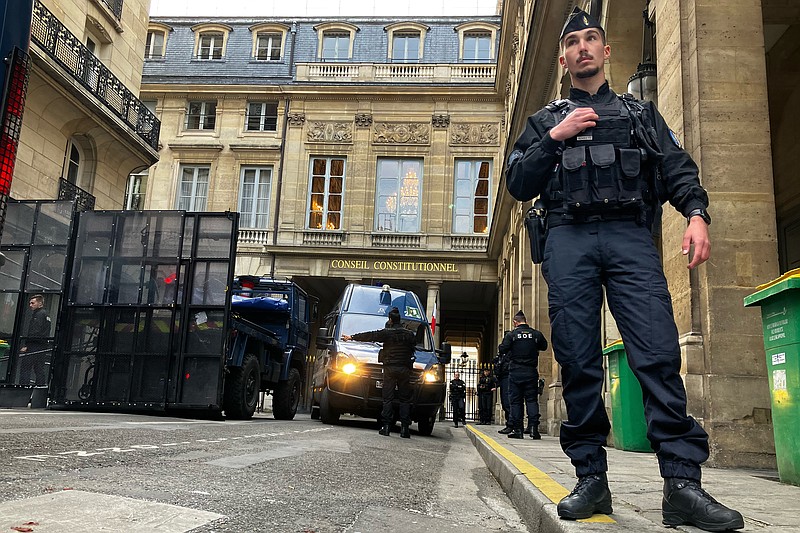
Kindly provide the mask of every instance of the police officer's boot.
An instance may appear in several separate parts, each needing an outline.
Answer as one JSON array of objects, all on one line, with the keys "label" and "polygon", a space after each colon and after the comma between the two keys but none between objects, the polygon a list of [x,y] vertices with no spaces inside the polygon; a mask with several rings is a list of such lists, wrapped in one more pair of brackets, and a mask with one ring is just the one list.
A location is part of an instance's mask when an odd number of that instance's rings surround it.
[{"label": "police officer's boot", "polygon": [[402,424],[404,425],[401,425],[400,433],[400,437],[403,438],[410,438],[410,430],[408,425],[406,424]]},{"label": "police officer's boot", "polygon": [[532,426],[530,425],[528,425],[523,432],[523,433],[527,435],[531,435],[532,431]]},{"label": "police officer's boot", "polygon": [[570,494],[565,497],[558,503],[557,510],[559,517],[572,520],[590,518],[594,513],[609,514],[613,513],[611,495],[608,485],[606,473],[603,472],[580,477],[575,487]]},{"label": "police officer's boot", "polygon": [[389,436],[390,434],[390,426],[388,423],[384,423],[382,427],[379,431],[379,434],[385,436]]},{"label": "police officer's boot", "polygon": [[507,436],[508,438],[517,439],[524,439],[524,435],[522,430],[520,429],[513,429]]},{"label": "police officer's boot", "polygon": [[510,434],[513,430],[513,428],[509,426],[507,426],[497,432],[500,434],[506,434],[504,435]]},{"label": "police officer's boot", "polygon": [[529,429],[531,429],[530,434],[531,438],[535,440],[541,440],[541,435],[539,431],[539,427],[538,424],[535,426],[533,426]]},{"label": "police officer's boot", "polygon": [[663,491],[662,508],[663,524],[672,527],[685,524],[694,526],[711,532],[740,529],[744,527],[743,517],[740,513],[719,503],[702,489],[699,481],[677,478],[665,478]]}]

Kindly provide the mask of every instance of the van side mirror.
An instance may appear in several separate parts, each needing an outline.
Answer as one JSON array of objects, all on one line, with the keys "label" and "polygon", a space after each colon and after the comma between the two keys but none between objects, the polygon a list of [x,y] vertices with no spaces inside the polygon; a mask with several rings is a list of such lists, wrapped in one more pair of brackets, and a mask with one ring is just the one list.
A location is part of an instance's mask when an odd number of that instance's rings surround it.
[{"label": "van side mirror", "polygon": [[452,358],[452,348],[449,343],[443,342],[441,350],[436,350],[438,359],[440,363],[445,365],[450,363]]},{"label": "van side mirror", "polygon": [[332,341],[332,338],[328,336],[328,328],[319,328],[316,338],[316,348],[321,349],[328,348]]}]

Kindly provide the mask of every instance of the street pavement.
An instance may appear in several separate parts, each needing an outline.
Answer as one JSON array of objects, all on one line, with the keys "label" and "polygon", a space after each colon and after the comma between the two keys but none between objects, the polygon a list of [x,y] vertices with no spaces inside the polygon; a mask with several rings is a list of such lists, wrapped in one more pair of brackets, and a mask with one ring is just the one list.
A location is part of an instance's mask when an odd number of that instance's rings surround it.
[{"label": "street pavement", "polygon": [[[488,467],[513,502],[532,533],[646,533],[666,530],[661,523],[661,500],[662,484],[655,455],[650,453],[629,452],[608,448],[609,471],[608,476],[613,499],[614,513],[610,516],[596,515],[589,519],[577,521],[562,520],[557,516],[556,505],[576,484],[573,468],[561,449],[558,438],[546,435],[541,440],[523,439],[510,439],[498,433],[502,426],[469,424],[465,430]],[[765,533],[800,533],[800,487],[779,483],[777,471],[767,470],[727,469],[703,467],[703,487],[720,502],[741,512],[745,519],[745,528],[739,531]],[[677,531],[700,532],[696,527],[680,526]]]}]

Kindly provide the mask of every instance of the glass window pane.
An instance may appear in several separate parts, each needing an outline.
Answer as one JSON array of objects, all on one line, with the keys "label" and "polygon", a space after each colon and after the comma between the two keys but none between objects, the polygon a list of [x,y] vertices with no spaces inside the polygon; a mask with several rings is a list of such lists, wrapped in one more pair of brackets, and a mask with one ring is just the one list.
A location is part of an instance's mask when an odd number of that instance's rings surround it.
[{"label": "glass window pane", "polygon": [[15,244],[22,245],[31,243],[32,233],[34,225],[35,211],[35,206],[31,204],[11,202],[7,204],[7,210],[5,224],[3,228],[2,241],[2,245],[11,245]]},{"label": "glass window pane", "polygon": [[480,179],[477,183],[475,192],[476,196],[489,196],[489,179]]},{"label": "glass window pane", "polygon": [[476,216],[475,218],[473,231],[476,233],[488,233],[488,218],[485,216]]},{"label": "glass window pane", "polygon": [[22,250],[8,250],[3,252],[6,257],[6,262],[0,270],[0,290],[21,290],[22,274],[24,266],[26,253]]},{"label": "glass window pane", "polygon": [[331,166],[330,175],[339,177],[344,175],[344,160],[340,159],[331,159]]},{"label": "glass window pane", "polygon": [[342,191],[343,180],[339,177],[331,177],[329,183],[329,193],[333,193],[340,194]]},{"label": "glass window pane", "polygon": [[312,173],[316,176],[321,175],[325,176],[327,165],[327,161],[324,159],[314,159],[312,163]]},{"label": "glass window pane", "polygon": [[312,184],[311,189],[313,193],[325,193],[325,181],[324,177],[312,177]]},{"label": "glass window pane", "polygon": [[488,214],[488,200],[484,198],[475,199],[475,207],[474,212],[475,214],[484,215]]},{"label": "glass window pane", "polygon": [[330,195],[328,202],[328,212],[334,211],[335,212],[341,211],[341,195]]},{"label": "glass window pane", "polygon": [[329,213],[328,216],[326,229],[331,230],[335,230],[340,228],[340,217],[341,217],[340,213]]},{"label": "glass window pane", "polygon": [[312,212],[309,217],[309,228],[317,229],[321,229],[322,225],[322,211]]},{"label": "glass window pane", "polygon": [[471,228],[470,227],[470,222],[471,216],[455,216],[454,233],[470,233]]},{"label": "glass window pane", "polygon": [[455,203],[454,208],[456,215],[471,215],[471,198],[458,198]]},{"label": "glass window pane", "polygon": [[458,180],[456,183],[456,196],[460,198],[467,197],[471,197],[471,183],[467,180]]}]

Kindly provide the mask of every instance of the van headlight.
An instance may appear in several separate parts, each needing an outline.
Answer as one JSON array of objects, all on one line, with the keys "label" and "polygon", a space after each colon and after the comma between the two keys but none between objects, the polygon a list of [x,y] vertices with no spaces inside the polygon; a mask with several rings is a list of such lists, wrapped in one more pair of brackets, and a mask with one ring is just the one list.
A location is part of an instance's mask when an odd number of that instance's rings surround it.
[{"label": "van headlight", "polygon": [[346,374],[353,374],[357,371],[358,367],[357,362],[352,356],[344,352],[338,352],[336,355],[335,368],[342,372]]},{"label": "van headlight", "polygon": [[442,365],[435,365],[423,373],[423,379],[425,383],[440,383],[444,382],[444,371]]}]

